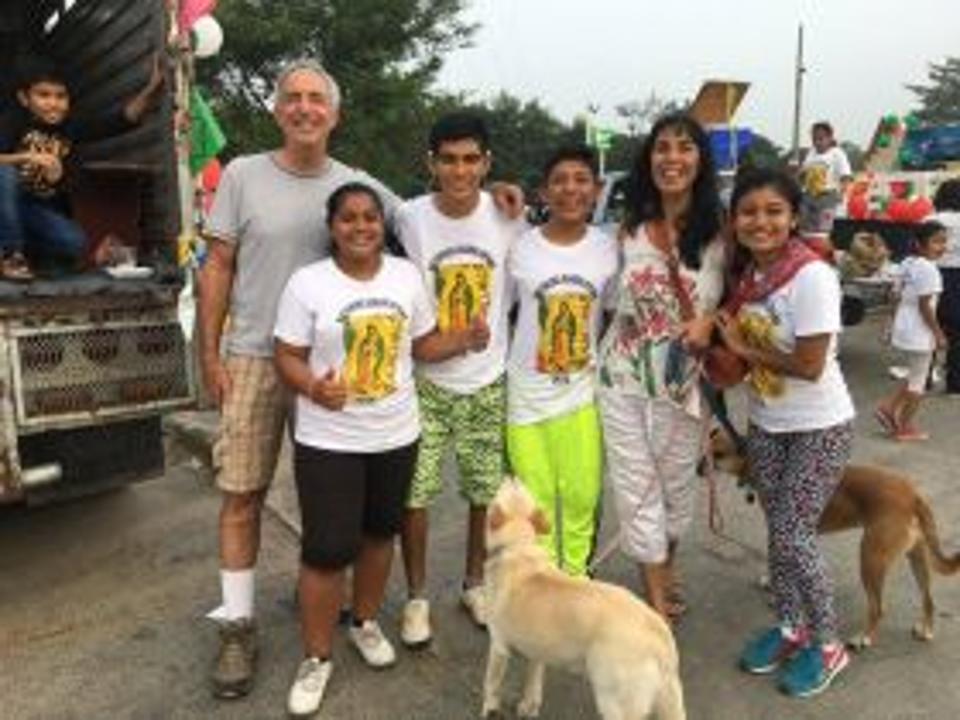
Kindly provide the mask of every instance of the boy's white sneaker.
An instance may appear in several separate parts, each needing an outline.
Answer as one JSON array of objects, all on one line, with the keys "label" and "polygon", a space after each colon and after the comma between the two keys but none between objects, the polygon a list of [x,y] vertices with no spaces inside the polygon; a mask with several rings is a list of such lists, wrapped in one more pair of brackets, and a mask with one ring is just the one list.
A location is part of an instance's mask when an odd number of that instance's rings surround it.
[{"label": "boy's white sneaker", "polygon": [[419,649],[428,645],[432,639],[432,635],[430,623],[430,607],[428,599],[416,598],[408,601],[404,606],[401,625],[401,641],[408,647],[412,649]]},{"label": "boy's white sneaker", "polygon": [[396,654],[392,645],[384,635],[378,623],[374,620],[367,620],[359,627],[352,625],[349,630],[349,636],[352,643],[368,665],[374,668],[384,668],[394,664],[396,660]]},{"label": "boy's white sneaker", "polygon": [[322,661],[315,657],[310,657],[303,660],[299,667],[294,681],[289,691],[287,705],[289,716],[296,718],[310,718],[314,716],[320,707],[328,680],[332,671],[332,664],[330,660]]}]

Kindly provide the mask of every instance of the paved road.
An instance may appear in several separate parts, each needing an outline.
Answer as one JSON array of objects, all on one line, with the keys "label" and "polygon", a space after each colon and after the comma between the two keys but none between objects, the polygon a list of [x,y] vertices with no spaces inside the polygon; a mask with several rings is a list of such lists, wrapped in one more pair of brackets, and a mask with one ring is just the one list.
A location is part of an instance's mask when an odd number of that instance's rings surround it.
[{"label": "paved road", "polygon": [[[7,720],[67,720],[201,718],[282,718],[286,688],[300,655],[292,596],[297,553],[295,538],[283,517],[295,519],[286,493],[278,495],[265,525],[257,609],[263,631],[261,670],[254,693],[246,700],[225,704],[212,701],[205,682],[215,643],[214,629],[201,617],[218,600],[214,521],[219,501],[203,475],[180,463],[163,479],[73,504],[30,511],[0,510],[0,718]],[[934,592],[939,606],[937,638],[932,644],[917,644],[908,633],[919,605],[907,570],[901,565],[890,576],[886,619],[879,647],[859,657],[830,693],[808,702],[779,697],[768,679],[745,677],[734,668],[733,659],[747,633],[769,621],[764,595],[755,585],[762,566],[763,527],[757,510],[745,504],[731,483],[721,485],[720,500],[729,542],[708,532],[703,501],[694,535],[683,547],[682,558],[692,610],[678,633],[689,713],[694,720],[744,720],[836,718],[874,720],[952,720],[960,714],[960,622],[960,579],[938,579]],[[432,649],[416,656],[402,651],[397,668],[377,674],[367,670],[341,641],[336,650],[336,670],[320,717],[339,720],[456,720],[476,717],[485,655],[485,635],[473,629],[454,603],[461,563],[463,513],[455,496],[448,494],[436,515],[432,563],[438,638]],[[960,549],[960,399],[933,398],[923,418],[935,437],[928,445],[897,446],[877,436],[866,411],[858,426],[857,458],[910,471],[932,501],[946,547]],[[867,324],[844,338],[844,362],[860,408],[869,408],[887,386],[877,324]],[[825,544],[837,580],[839,605],[846,632],[857,631],[864,605],[857,577],[857,535],[830,537]],[[556,671],[549,675],[543,717],[557,720],[596,717],[583,679]],[[617,556],[601,568],[602,577],[635,587],[634,572]],[[394,635],[401,595],[395,574],[385,612],[385,625]],[[278,480],[282,490],[290,481],[284,472]],[[509,692],[518,693],[516,672]]]}]

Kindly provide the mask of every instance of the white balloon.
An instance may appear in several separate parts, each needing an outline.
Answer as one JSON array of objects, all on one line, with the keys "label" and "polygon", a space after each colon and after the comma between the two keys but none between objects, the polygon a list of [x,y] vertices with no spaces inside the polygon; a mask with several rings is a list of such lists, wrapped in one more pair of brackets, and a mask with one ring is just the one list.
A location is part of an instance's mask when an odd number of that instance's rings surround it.
[{"label": "white balloon", "polygon": [[191,28],[191,32],[193,37],[194,53],[197,58],[204,58],[211,57],[217,54],[221,48],[224,39],[222,27],[214,17],[209,15],[204,15],[196,20]]}]

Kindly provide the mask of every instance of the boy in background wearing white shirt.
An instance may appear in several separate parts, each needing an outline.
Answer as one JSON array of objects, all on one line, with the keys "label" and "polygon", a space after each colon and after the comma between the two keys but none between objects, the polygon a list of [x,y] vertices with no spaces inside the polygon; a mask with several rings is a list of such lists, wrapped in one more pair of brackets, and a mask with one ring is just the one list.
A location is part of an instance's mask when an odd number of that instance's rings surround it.
[{"label": "boy in background wearing white shirt", "polygon": [[917,428],[913,422],[924,392],[935,351],[946,345],[946,337],[937,319],[937,300],[942,291],[942,280],[935,262],[946,252],[947,240],[946,228],[939,222],[927,222],[920,227],[916,243],[915,254],[902,263],[900,297],[894,319],[891,338],[893,346],[906,354],[909,373],[894,392],[882,400],[875,412],[876,419],[893,438],[900,441],[920,441],[928,439],[928,435]]},{"label": "boy in background wearing white shirt", "polygon": [[458,112],[439,118],[430,131],[428,165],[438,190],[404,203],[397,215],[396,230],[403,248],[422,274],[441,332],[458,331],[477,323],[489,325],[490,342],[484,351],[418,368],[417,384],[422,426],[418,460],[407,503],[401,538],[409,599],[403,611],[401,638],[411,648],[426,646],[432,638],[426,592],[426,554],[428,534],[428,508],[441,492],[443,458],[452,446],[458,469],[461,495],[469,502],[465,571],[460,601],[478,626],[485,625],[483,574],[486,510],[504,476],[505,364],[507,350],[508,302],[506,262],[509,249],[525,225],[502,217],[482,185],[491,165],[487,127],[480,117]]},{"label": "boy in background wearing white shirt", "polygon": [[519,299],[519,314],[508,361],[508,406],[507,443],[510,465],[551,519],[551,530],[541,540],[557,566],[572,575],[585,575],[594,544],[602,482],[603,450],[599,416],[595,398],[596,347],[605,296],[617,270],[618,252],[616,240],[587,223],[599,193],[597,158],[590,148],[575,146],[556,150],[545,166],[541,195],[550,213],[546,225],[530,230],[516,246],[507,265]]}]

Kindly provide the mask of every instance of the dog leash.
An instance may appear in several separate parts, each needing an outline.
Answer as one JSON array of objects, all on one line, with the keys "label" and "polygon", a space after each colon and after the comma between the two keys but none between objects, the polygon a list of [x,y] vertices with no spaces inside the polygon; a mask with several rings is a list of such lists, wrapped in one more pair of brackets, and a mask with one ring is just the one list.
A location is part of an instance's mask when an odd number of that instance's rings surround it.
[{"label": "dog leash", "polygon": [[[717,491],[716,468],[714,457],[710,447],[709,434],[709,429],[706,434],[704,451],[705,463],[705,477],[708,484],[711,507],[710,514],[710,529],[716,537],[729,543],[749,554],[758,554],[757,549],[741,540],[732,536],[725,531],[722,515],[720,512]],[[737,451],[740,455],[745,455],[747,446],[745,437],[737,431],[732,422],[725,404],[718,390],[705,381],[702,386],[704,391],[704,395],[712,413],[734,443]],[[755,495],[751,486],[747,496],[747,501],[753,503]],[[716,513],[716,522],[714,518],[714,508]]]}]

